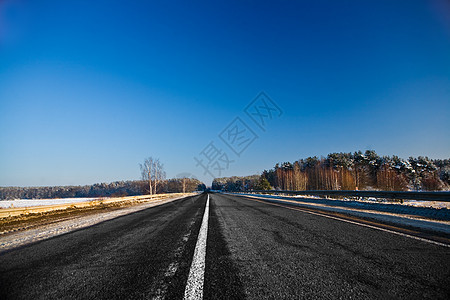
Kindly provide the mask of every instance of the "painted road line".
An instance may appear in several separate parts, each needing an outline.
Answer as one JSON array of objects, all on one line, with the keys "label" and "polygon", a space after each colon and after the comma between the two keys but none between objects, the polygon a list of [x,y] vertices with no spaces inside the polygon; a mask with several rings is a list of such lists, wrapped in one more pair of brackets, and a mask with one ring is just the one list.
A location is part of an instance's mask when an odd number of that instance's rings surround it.
[{"label": "painted road line", "polygon": [[204,272],[205,274],[206,247],[207,235],[208,227],[209,205],[209,193],[207,199],[205,210],[194,253],[193,259],[190,270],[185,291],[184,299],[188,300],[201,299],[203,298]]},{"label": "painted road line", "polygon": [[[191,234],[193,225],[194,225],[196,217],[195,216],[191,222],[190,221],[188,232],[184,235],[179,243],[177,248],[174,253],[173,260],[168,267],[165,272],[163,277],[156,282],[154,282],[153,287],[149,290],[156,290],[156,294],[151,300],[161,300],[166,299],[166,295],[169,287],[169,282],[171,278],[175,275],[179,267],[180,260],[181,256],[185,249],[186,244]],[[157,290],[155,286],[158,286]]]},{"label": "painted road line", "polygon": [[422,241],[428,243],[450,248],[450,245],[443,243],[411,235],[379,227],[362,223],[357,222],[337,217],[326,215],[321,213],[304,210],[300,208],[288,207],[284,205],[269,202],[265,200],[259,200],[255,199],[252,201],[256,201],[272,205],[277,206],[310,214],[324,217],[356,225],[365,227],[382,231],[417,240]]}]

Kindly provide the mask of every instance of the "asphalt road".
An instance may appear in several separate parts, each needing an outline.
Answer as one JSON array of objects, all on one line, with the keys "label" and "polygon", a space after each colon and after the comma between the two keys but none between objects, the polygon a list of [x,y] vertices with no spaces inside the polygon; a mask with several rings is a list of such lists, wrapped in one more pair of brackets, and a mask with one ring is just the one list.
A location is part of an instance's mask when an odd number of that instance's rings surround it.
[{"label": "asphalt road", "polygon": [[[392,298],[415,299],[450,299],[450,248],[293,209],[231,195],[210,194],[209,221],[207,235],[203,293],[203,299],[380,299]],[[101,223],[85,229],[76,231],[0,254],[0,299],[182,299],[186,285],[199,230],[201,225],[207,196],[203,194],[148,209]]]}]

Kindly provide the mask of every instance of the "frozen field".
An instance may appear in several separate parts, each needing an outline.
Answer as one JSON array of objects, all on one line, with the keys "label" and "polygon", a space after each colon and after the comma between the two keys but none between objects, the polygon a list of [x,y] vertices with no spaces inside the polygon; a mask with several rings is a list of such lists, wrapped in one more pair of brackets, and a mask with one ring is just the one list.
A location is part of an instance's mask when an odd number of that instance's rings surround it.
[{"label": "frozen field", "polygon": [[62,204],[82,202],[97,200],[99,198],[62,198],[58,199],[28,199],[6,200],[0,200],[0,208],[7,208],[28,207],[37,206]]}]

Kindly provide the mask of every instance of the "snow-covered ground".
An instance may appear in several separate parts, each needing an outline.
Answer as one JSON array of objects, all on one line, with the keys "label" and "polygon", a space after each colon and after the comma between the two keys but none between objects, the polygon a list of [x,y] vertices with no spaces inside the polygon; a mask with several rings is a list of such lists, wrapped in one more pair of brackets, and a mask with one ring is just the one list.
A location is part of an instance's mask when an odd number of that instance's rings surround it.
[{"label": "snow-covered ground", "polygon": [[[85,216],[80,216],[59,222],[55,222],[44,226],[40,226],[26,230],[0,232],[0,252],[41,240],[60,235],[71,231],[88,227],[96,224],[105,221],[128,214],[183,198],[193,194],[188,194],[183,196],[177,196],[166,198],[144,203],[129,207],[125,207],[118,210],[102,212]],[[83,199],[83,201],[87,201],[87,199],[96,199],[94,198],[74,198],[77,199]],[[39,200],[30,200],[34,202]],[[50,199],[54,201],[58,199]]]},{"label": "snow-covered ground", "polygon": [[[290,198],[313,199],[322,200],[337,201],[336,203],[340,202],[340,201],[352,203],[358,205],[358,203],[365,204],[379,204],[392,205],[399,206],[397,205],[406,206],[411,206],[425,208],[446,209],[450,209],[450,202],[434,201],[410,200],[405,200],[402,202],[396,201],[389,199],[385,199],[369,197],[362,197],[358,199],[356,197],[340,199],[327,198],[318,196],[308,195],[293,195],[295,196],[264,194],[258,194],[267,198]],[[244,195],[246,193],[239,193]]]},{"label": "snow-covered ground", "polygon": [[61,198],[57,199],[27,199],[5,200],[0,200],[0,208],[6,208],[27,207],[49,205],[65,204],[70,203],[84,202],[91,201],[99,199],[100,198]]},{"label": "snow-covered ground", "polygon": [[[426,207],[435,208],[439,209],[444,208],[450,209],[450,202],[434,201],[410,200],[404,200],[403,202],[395,201],[388,199],[382,199],[378,198],[368,197],[357,199],[354,197],[352,198],[345,198],[339,201],[346,201],[366,203],[390,204],[393,205],[403,205],[419,207]],[[324,197],[315,196],[301,195],[295,196],[287,196],[285,197],[301,198],[324,199]],[[333,198],[327,198],[331,200]]]},{"label": "snow-covered ground", "polygon": [[361,202],[353,200],[352,201],[334,200],[312,197],[292,197],[272,195],[251,194],[239,193],[233,193],[253,198],[262,199],[275,203],[282,203],[287,201],[296,206],[348,214],[353,215],[358,217],[375,219],[393,224],[404,225],[442,233],[450,234],[450,210],[446,208],[420,207],[408,205],[394,204],[389,204],[377,202],[368,203],[367,201]]},{"label": "snow-covered ground", "polygon": [[450,209],[450,202],[429,201],[411,200],[405,200],[403,204],[404,205],[406,205],[418,207],[430,207],[439,209],[443,208]]}]

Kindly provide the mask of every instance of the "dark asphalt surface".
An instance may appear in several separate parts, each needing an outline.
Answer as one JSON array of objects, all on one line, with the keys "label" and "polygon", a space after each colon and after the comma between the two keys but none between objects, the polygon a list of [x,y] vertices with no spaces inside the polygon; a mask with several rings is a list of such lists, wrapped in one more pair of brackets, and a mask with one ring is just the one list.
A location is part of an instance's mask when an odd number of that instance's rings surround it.
[{"label": "dark asphalt surface", "polygon": [[[146,299],[156,297],[165,287],[168,298],[182,298],[206,201],[206,194],[176,201],[104,222],[91,227],[66,234],[8,252],[0,255],[0,299]],[[165,276],[173,262],[178,264],[177,272],[172,276]],[[183,239],[189,232],[193,232],[184,243]]]},{"label": "dark asphalt surface", "polygon": [[[394,298],[413,299],[450,299],[450,248],[435,245],[389,233],[236,196],[217,194],[210,194],[210,207],[204,289],[204,299],[390,299]],[[0,254],[0,299],[149,299],[153,298],[182,299],[206,201],[206,193],[138,212]]]},{"label": "dark asphalt surface", "polygon": [[246,296],[250,299],[388,299],[394,298],[413,299],[450,299],[450,248],[439,246],[377,230],[256,201],[236,196],[213,194],[212,199],[212,209],[217,215],[226,241]]}]

